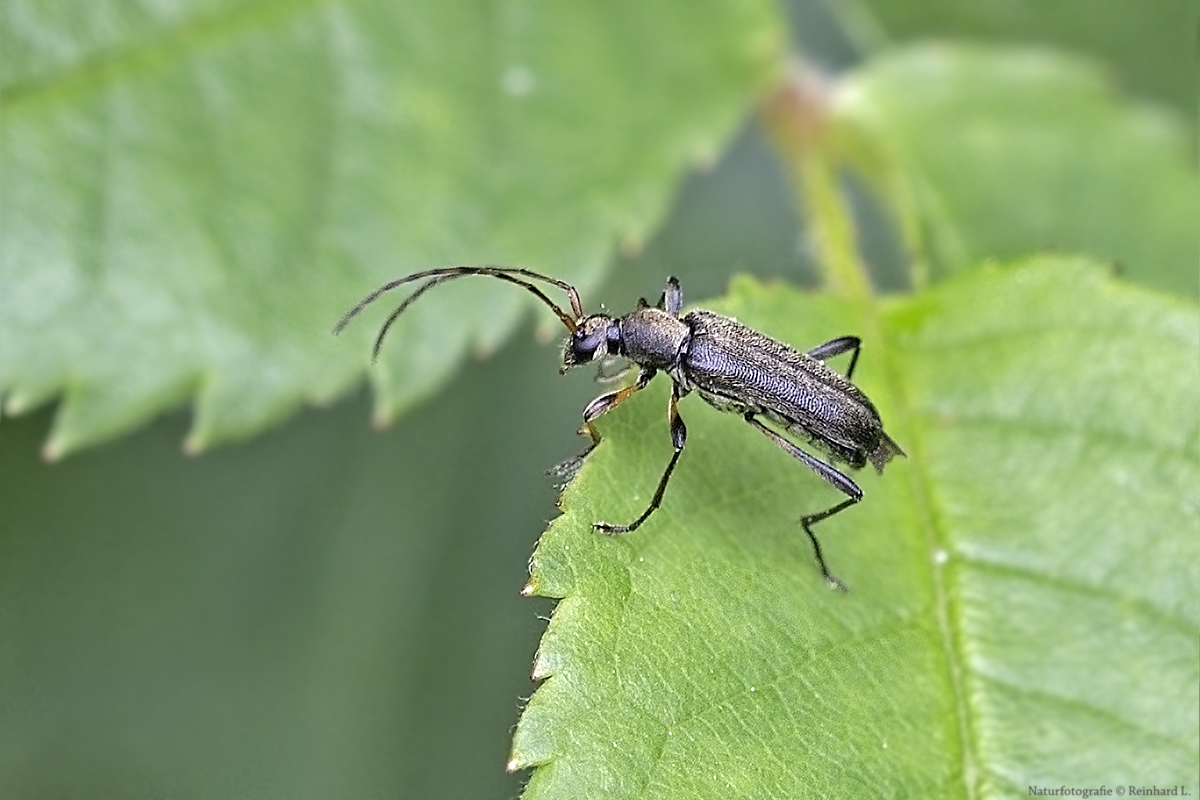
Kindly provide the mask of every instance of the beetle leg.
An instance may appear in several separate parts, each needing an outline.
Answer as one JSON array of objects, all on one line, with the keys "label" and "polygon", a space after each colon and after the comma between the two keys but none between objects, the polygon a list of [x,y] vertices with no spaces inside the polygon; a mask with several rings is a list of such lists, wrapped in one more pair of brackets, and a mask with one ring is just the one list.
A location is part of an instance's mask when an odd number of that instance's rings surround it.
[{"label": "beetle leg", "polygon": [[604,394],[596,398],[585,407],[583,414],[583,424],[577,433],[590,437],[590,442],[582,453],[557,465],[547,472],[552,475],[563,476],[569,480],[578,470],[583,461],[600,442],[601,436],[593,421],[603,414],[613,409],[629,397],[646,386],[656,373],[653,369],[641,368],[635,382],[628,386]]},{"label": "beetle leg", "polygon": [[621,360],[617,356],[610,356],[605,359],[603,359],[598,362],[595,380],[598,383],[611,383],[619,380],[625,376],[632,370],[638,366],[632,362],[628,362],[619,369],[612,373],[606,372],[605,368],[610,362]]},{"label": "beetle leg", "polygon": [[786,452],[798,460],[837,489],[847,495],[847,499],[824,511],[802,517],[800,521],[812,544],[817,562],[828,585],[843,592],[848,591],[848,587],[828,570],[817,537],[810,526],[836,514],[861,500],[864,494],[853,480],[829,464],[809,454],[778,433],[772,430],[756,419],[752,412],[744,415],[744,419]]},{"label": "beetle leg", "polygon": [[678,281],[674,276],[670,276],[667,283],[656,307],[665,311],[673,317],[678,317],[681,310],[683,302],[682,297],[682,291]]},{"label": "beetle leg", "polygon": [[859,337],[851,336],[844,336],[827,342],[808,351],[808,355],[823,362],[838,355],[852,350],[853,354],[845,376],[847,380],[850,380],[854,371],[861,347],[861,341]]},{"label": "beetle leg", "polygon": [[657,370],[641,368],[638,376],[633,384],[611,392],[606,393],[590,402],[585,408],[583,414],[583,425],[579,431],[580,435],[587,435],[592,441],[591,445],[583,456],[598,444],[601,438],[598,430],[593,423],[595,419],[616,407],[638,391],[644,388],[655,375]]},{"label": "beetle leg", "polygon": [[660,480],[654,495],[649,505],[641,515],[628,525],[615,525],[610,523],[600,522],[594,524],[593,529],[610,534],[621,534],[636,530],[659,506],[670,478],[686,443],[686,427],[678,411],[678,402],[681,396],[679,384],[675,383],[668,405],[669,422],[674,452]]}]

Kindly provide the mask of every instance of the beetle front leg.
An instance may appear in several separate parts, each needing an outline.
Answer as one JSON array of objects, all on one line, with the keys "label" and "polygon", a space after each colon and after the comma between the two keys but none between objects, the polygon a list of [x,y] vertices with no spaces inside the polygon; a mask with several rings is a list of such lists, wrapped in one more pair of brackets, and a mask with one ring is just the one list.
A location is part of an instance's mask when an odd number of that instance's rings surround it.
[{"label": "beetle front leg", "polygon": [[599,396],[586,406],[583,413],[583,424],[577,433],[590,437],[590,443],[580,454],[557,465],[547,473],[563,477],[569,480],[579,469],[583,461],[601,441],[600,433],[593,423],[595,419],[616,407],[638,391],[644,388],[656,374],[656,369],[641,368],[635,382],[628,386]]},{"label": "beetle front leg", "polygon": [[609,534],[622,534],[635,530],[659,507],[668,483],[686,443],[686,427],[678,411],[678,402],[680,398],[680,387],[677,382],[673,388],[668,407],[669,422],[674,452],[660,480],[654,495],[649,505],[641,515],[628,525],[615,525],[610,523],[600,522],[594,524],[593,529]]},{"label": "beetle front leg", "polygon": [[630,362],[623,365],[617,371],[610,373],[605,372],[605,367],[612,361],[617,361],[622,360],[617,357],[610,357],[598,363],[596,374],[594,379],[596,383],[605,384],[610,384],[618,381],[625,377],[630,371],[638,366]]},{"label": "beetle front leg", "polygon": [[641,368],[638,376],[633,384],[597,397],[586,406],[583,413],[583,425],[578,432],[582,435],[587,435],[591,440],[591,444],[579,458],[586,456],[599,442],[601,437],[597,428],[593,423],[595,419],[613,409],[637,392],[644,388],[655,375],[657,370]]},{"label": "beetle front leg", "polygon": [[746,413],[743,418],[786,452],[791,455],[847,496],[846,500],[824,511],[802,517],[800,521],[803,528],[810,539],[817,562],[828,585],[843,592],[849,591],[848,587],[828,570],[817,537],[810,526],[836,514],[861,500],[864,494],[853,480],[829,464],[809,454],[778,433],[772,430],[756,419],[754,413]]}]

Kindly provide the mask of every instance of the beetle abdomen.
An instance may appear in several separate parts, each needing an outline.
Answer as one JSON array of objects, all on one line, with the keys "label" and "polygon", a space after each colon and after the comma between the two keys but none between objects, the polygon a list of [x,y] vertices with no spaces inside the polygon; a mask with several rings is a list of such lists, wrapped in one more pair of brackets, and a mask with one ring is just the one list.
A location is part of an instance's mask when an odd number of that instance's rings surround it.
[{"label": "beetle abdomen", "polygon": [[682,377],[685,388],[696,390],[710,404],[722,411],[760,414],[857,470],[870,461],[878,471],[901,450],[885,433],[877,410],[859,389],[821,361],[730,319],[712,312],[696,310],[682,318],[692,328]]}]

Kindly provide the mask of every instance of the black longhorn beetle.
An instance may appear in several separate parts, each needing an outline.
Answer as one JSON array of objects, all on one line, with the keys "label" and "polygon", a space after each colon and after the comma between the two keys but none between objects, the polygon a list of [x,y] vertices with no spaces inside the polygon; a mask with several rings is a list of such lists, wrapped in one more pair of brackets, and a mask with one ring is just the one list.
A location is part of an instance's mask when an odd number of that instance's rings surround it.
[{"label": "black longhorn beetle", "polygon": [[[686,442],[686,427],[678,411],[678,401],[693,390],[717,410],[741,414],[744,420],[847,497],[824,511],[802,517],[800,523],[810,539],[821,573],[831,587],[847,592],[847,586],[828,570],[812,525],[836,514],[863,499],[857,483],[829,463],[810,454],[761,422],[760,416],[804,440],[831,458],[856,470],[870,462],[880,474],[893,456],[905,454],[886,433],[874,404],[850,381],[862,346],[859,337],[842,336],[803,353],[725,316],[697,309],[681,316],[682,292],[677,279],[670,277],[657,304],[651,307],[643,297],[632,312],[617,318],[604,314],[584,315],[577,290],[571,284],[524,269],[486,266],[461,266],[426,270],[388,282],[365,297],[340,319],[332,331],[339,334],[360,311],[390,290],[415,281],[425,281],[388,316],[374,341],[372,361],[377,357],[386,334],[395,321],[420,295],[449,280],[476,275],[493,277],[524,288],[553,310],[570,334],[564,346],[560,372],[609,356],[621,356],[640,369],[634,383],[599,396],[584,408],[582,430],[592,442],[565,470],[577,465],[601,440],[593,421],[645,387],[660,370],[674,382],[667,409],[674,452],[645,511],[628,525],[597,522],[592,528],[612,535],[635,531],[658,507]],[[569,299],[571,315],[555,303],[530,278],[563,290]],[[852,354],[845,378],[827,366],[824,361],[848,352]]]}]

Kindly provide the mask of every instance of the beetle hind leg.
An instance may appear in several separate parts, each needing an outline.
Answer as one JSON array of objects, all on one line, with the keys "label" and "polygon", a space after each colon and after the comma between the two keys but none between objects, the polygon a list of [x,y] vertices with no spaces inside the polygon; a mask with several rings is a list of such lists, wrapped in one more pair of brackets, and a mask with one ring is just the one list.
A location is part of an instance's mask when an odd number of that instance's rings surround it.
[{"label": "beetle hind leg", "polygon": [[849,587],[829,571],[825,562],[818,539],[810,526],[833,515],[858,502],[860,498],[850,497],[840,503],[824,511],[801,518],[801,525],[808,536],[812,545],[817,562],[828,585],[832,588],[842,592],[849,592]]},{"label": "beetle hind leg", "polygon": [[850,591],[848,586],[829,571],[818,540],[811,526],[838,513],[860,501],[863,496],[862,491],[853,480],[829,464],[809,454],[775,431],[767,427],[755,417],[753,412],[744,414],[744,419],[787,453],[795,458],[848,497],[845,500],[824,511],[802,517],[800,522],[812,545],[815,557],[827,584],[832,588],[844,592]]},{"label": "beetle hind leg", "polygon": [[813,348],[806,354],[823,362],[829,359],[847,352],[852,352],[850,362],[845,374],[846,380],[851,380],[857,363],[861,348],[861,341],[859,337],[853,336],[843,336]]}]

